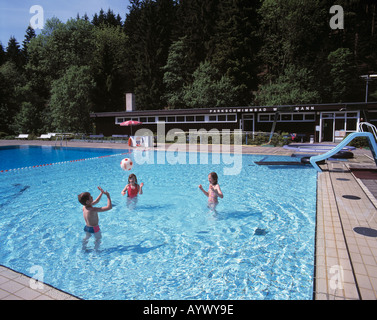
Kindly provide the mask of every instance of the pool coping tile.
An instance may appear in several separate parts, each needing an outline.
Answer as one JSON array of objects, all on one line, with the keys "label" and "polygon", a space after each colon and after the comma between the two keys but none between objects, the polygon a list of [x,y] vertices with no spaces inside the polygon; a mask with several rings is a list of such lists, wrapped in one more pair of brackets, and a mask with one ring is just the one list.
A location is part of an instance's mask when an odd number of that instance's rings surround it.
[{"label": "pool coping tile", "polygon": [[39,283],[43,287],[40,289],[35,289],[31,288],[30,282],[31,278],[23,274],[1,265],[0,266],[0,300],[80,300],[80,299],[67,293],[43,283]]}]

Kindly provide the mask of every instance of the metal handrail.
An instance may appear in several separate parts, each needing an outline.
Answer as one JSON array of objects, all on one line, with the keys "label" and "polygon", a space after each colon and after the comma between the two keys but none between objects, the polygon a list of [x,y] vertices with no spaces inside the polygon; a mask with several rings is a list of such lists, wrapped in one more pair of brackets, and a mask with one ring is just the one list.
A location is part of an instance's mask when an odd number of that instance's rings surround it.
[{"label": "metal handrail", "polygon": [[62,147],[63,145],[64,140],[66,142],[66,146],[67,146],[68,140],[66,136],[67,135],[61,134],[60,135],[56,135],[55,146],[57,145],[58,141],[60,141],[60,146]]},{"label": "metal handrail", "polygon": [[[377,130],[376,126],[373,125],[373,124],[366,122],[361,122],[359,125],[358,132],[370,132],[373,134],[375,139],[377,140]],[[364,131],[363,125],[367,126],[368,130],[366,131]]]}]

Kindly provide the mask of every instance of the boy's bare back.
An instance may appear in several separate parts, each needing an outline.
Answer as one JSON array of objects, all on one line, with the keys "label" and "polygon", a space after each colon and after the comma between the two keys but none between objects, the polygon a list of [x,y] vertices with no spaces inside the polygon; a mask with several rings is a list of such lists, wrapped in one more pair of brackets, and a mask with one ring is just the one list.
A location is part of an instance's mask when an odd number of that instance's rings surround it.
[{"label": "boy's bare back", "polygon": [[[98,216],[98,212],[104,212],[109,210],[112,209],[112,205],[110,195],[107,191],[105,191],[100,187],[98,187],[101,193],[100,194],[97,198],[97,199],[93,201],[93,197],[88,193],[87,194],[88,200],[86,200],[85,204],[83,207],[83,214],[85,222],[88,227],[94,227],[98,226],[99,219]],[[107,197],[107,206],[103,207],[93,207],[93,205],[97,204],[100,200],[104,193]]]},{"label": "boy's bare back", "polygon": [[97,208],[83,206],[83,215],[87,226],[92,227],[98,226],[99,222],[98,213],[95,209]]}]

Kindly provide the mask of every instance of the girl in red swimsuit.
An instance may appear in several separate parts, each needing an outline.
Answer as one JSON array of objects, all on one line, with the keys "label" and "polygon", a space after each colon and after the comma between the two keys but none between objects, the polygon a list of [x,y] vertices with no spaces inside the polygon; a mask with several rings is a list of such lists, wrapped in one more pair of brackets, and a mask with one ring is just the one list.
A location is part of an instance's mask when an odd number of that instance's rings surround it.
[{"label": "girl in red swimsuit", "polygon": [[139,186],[139,184],[137,184],[137,178],[135,174],[130,174],[128,179],[128,183],[125,188],[121,192],[123,196],[127,193],[127,194],[129,198],[133,198],[137,197],[138,194],[143,194],[142,188],[144,185],[142,182]]}]

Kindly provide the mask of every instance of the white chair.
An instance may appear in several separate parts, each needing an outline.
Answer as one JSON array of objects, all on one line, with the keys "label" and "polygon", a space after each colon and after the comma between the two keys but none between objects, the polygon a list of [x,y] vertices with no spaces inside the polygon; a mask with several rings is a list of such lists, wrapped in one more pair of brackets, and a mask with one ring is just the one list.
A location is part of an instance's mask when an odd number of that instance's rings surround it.
[{"label": "white chair", "polygon": [[41,136],[36,139],[50,139],[52,136],[49,134],[42,134]]},{"label": "white chair", "polygon": [[20,135],[14,138],[18,139],[28,139],[29,135],[30,134],[18,134]]}]

